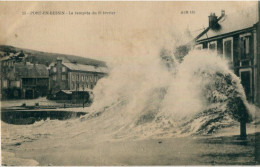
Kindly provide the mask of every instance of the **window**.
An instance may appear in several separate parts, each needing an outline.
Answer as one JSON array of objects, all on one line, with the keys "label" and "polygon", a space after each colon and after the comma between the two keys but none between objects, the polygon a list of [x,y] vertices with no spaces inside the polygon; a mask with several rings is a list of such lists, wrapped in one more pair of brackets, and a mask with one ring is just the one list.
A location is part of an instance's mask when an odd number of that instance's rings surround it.
[{"label": "window", "polygon": [[3,83],[3,88],[7,88],[7,80],[4,80]]},{"label": "window", "polygon": [[20,86],[20,81],[11,81],[10,83],[11,87],[14,87],[19,88]]},{"label": "window", "polygon": [[194,49],[197,50],[202,50],[203,49],[203,45],[201,44],[197,44],[199,45],[196,45]]},{"label": "window", "polygon": [[223,39],[223,54],[225,58],[233,62],[233,38],[231,37],[229,38]]},{"label": "window", "polygon": [[251,38],[251,33],[245,33],[247,34],[240,35],[240,59],[242,60],[244,59],[248,59],[249,58],[251,53],[250,52],[250,44],[252,39]]},{"label": "window", "polygon": [[64,67],[62,67],[62,72],[66,72],[66,68]]},{"label": "window", "polygon": [[23,78],[22,81],[23,85],[29,86],[30,85],[36,85],[36,79],[34,78]]},{"label": "window", "polygon": [[66,80],[66,75],[62,75],[62,79],[63,81]]},{"label": "window", "polygon": [[20,85],[20,81],[16,81],[16,87],[19,88],[21,84]]},{"label": "window", "polygon": [[53,72],[56,72],[57,71],[56,67],[53,67]]},{"label": "window", "polygon": [[208,49],[213,51],[216,52],[217,52],[217,41],[211,41],[213,42],[209,42],[208,45]]},{"label": "window", "polygon": [[57,81],[56,80],[56,75],[54,75],[53,78],[53,80]]}]

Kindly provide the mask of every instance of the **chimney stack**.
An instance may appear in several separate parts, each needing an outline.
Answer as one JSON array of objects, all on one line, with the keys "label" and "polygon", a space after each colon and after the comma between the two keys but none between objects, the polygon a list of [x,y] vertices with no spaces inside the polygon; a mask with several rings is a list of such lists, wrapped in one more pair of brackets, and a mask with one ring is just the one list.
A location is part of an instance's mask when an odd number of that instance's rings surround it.
[{"label": "chimney stack", "polygon": [[61,64],[62,62],[62,60],[59,56],[57,59],[57,64]]},{"label": "chimney stack", "polygon": [[221,16],[223,17],[225,14],[225,10],[221,10]]},{"label": "chimney stack", "polygon": [[211,13],[209,17],[208,15],[209,19],[209,26],[210,28],[214,28],[215,24],[216,25],[218,21],[216,14],[215,16],[215,13]]}]

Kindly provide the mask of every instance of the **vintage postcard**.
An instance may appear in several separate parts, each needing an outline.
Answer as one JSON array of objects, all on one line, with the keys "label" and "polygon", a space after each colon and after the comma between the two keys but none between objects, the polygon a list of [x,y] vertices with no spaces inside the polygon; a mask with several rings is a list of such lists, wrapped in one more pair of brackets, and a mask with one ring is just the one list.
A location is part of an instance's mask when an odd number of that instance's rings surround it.
[{"label": "vintage postcard", "polygon": [[260,3],[256,1],[209,1],[104,1],[73,1],[0,1],[0,62],[1,66],[0,85],[1,113],[1,166],[113,166],[216,165],[260,165],[260,46]]}]

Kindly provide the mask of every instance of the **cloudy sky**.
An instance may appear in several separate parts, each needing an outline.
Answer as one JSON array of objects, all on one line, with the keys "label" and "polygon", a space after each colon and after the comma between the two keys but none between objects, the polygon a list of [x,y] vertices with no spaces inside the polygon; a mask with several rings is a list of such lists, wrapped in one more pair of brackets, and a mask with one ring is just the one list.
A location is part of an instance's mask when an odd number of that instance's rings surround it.
[{"label": "cloudy sky", "polygon": [[[251,7],[256,7],[257,1],[249,2],[192,2],[188,1],[184,2],[121,2],[6,2],[0,1],[0,18],[1,22],[0,29],[0,44],[5,44],[25,48],[49,52],[70,54],[104,60],[110,59],[112,57],[128,56],[140,54],[149,54],[150,49],[156,47],[164,47],[168,48],[180,43],[185,42],[186,38],[183,34],[189,29],[193,32],[207,26],[208,24],[208,16],[211,12],[215,12],[218,17],[222,9],[226,10],[226,14],[239,11]],[[35,11],[43,12],[44,11],[64,11],[66,15],[30,15]],[[115,14],[85,15],[75,15],[76,12],[91,12],[115,12]],[[187,15],[182,13],[186,11],[190,12]],[[68,12],[73,12],[74,15],[69,15]],[[22,16],[22,12],[28,13]]]}]

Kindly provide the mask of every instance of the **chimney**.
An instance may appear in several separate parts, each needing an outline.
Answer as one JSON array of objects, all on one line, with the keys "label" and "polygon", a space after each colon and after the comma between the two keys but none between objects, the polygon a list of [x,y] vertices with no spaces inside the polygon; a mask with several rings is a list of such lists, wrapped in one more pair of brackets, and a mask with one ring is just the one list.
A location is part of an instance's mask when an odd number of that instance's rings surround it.
[{"label": "chimney", "polygon": [[62,60],[59,56],[57,59],[57,64],[61,64],[62,62]]},{"label": "chimney", "polygon": [[215,13],[211,13],[209,17],[208,15],[209,19],[209,26],[210,28],[214,28],[215,24],[216,25],[218,21],[216,14],[215,16]]},{"label": "chimney", "polygon": [[221,10],[221,17],[225,16],[225,10]]}]

